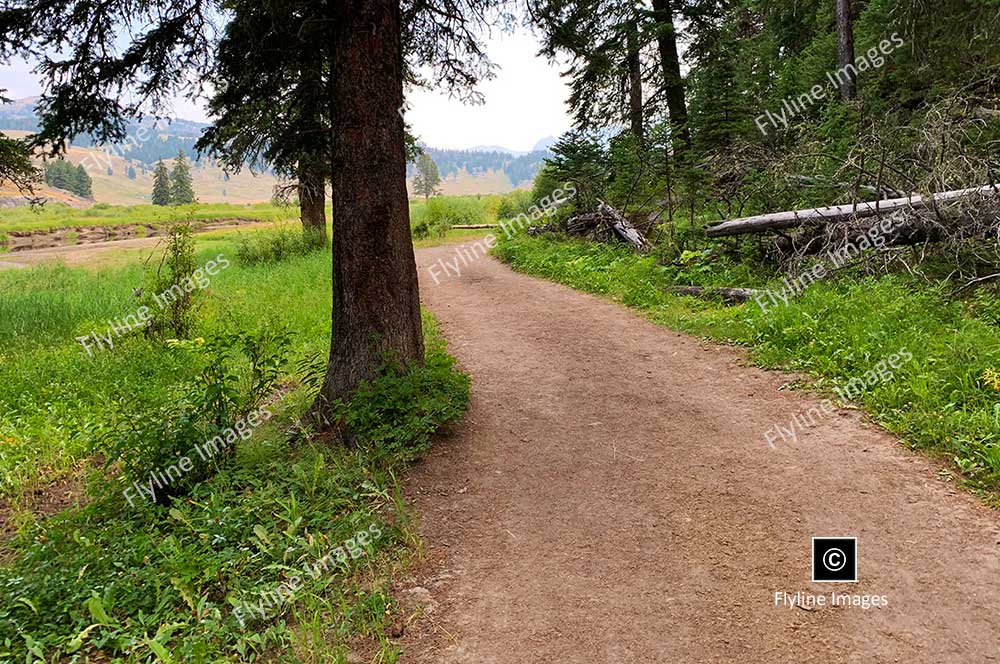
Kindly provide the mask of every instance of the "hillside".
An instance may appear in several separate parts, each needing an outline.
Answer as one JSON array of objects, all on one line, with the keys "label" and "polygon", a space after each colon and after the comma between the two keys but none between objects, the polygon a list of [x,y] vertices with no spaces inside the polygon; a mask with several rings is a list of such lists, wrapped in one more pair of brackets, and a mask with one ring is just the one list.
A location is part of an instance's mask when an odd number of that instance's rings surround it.
[{"label": "hillside", "polygon": [[[127,128],[132,142],[121,149],[114,148],[109,151],[93,146],[89,136],[79,136],[66,157],[73,164],[84,164],[93,181],[96,202],[127,205],[149,203],[152,186],[152,168],[161,157],[169,166],[181,149],[193,160],[195,142],[206,124],[173,118],[168,124],[156,125],[148,119]],[[531,153],[518,153],[499,146],[484,147],[471,150],[446,150],[424,147],[438,165],[442,178],[440,192],[446,195],[469,195],[502,193],[529,186],[547,156],[551,154],[547,149],[549,139],[542,139]],[[270,200],[278,178],[267,172],[255,175],[247,171],[227,176],[220,167],[209,159],[193,161],[194,189],[199,200],[208,203],[250,203]],[[38,127],[34,109],[37,98],[25,98],[0,107],[0,131],[14,137],[23,137]],[[58,199],[58,194],[41,188],[41,195]],[[126,177],[130,166],[136,170],[135,180]],[[412,163],[407,174],[411,187],[414,170]],[[134,137],[147,134],[147,141],[135,141]],[[0,192],[0,199],[10,199],[9,192]]]}]

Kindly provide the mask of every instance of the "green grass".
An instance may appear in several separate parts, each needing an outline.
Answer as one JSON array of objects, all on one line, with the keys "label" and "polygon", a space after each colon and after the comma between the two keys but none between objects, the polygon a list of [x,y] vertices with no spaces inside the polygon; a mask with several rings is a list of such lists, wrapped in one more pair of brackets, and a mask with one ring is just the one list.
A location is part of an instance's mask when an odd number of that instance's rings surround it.
[{"label": "green grass", "polygon": [[444,237],[453,225],[475,225],[496,223],[496,210],[497,204],[493,196],[488,198],[469,196],[455,197],[435,196],[428,200],[411,202],[410,209],[411,225],[414,238]]},{"label": "green grass", "polygon": [[[407,464],[441,424],[459,417],[468,401],[468,378],[456,371],[432,320],[424,316],[428,360],[423,370],[399,374],[390,369],[339,411],[358,433],[359,447],[352,450],[287,434],[292,423],[309,405],[312,391],[304,365],[325,357],[329,347],[330,256],[326,251],[250,267],[237,264],[231,235],[199,242],[198,264],[225,252],[233,263],[213,279],[197,312],[194,337],[255,329],[264,322],[285,326],[293,332],[291,353],[273,409],[275,417],[256,432],[216,474],[167,508],[139,501],[131,508],[120,491],[128,481],[116,475],[117,459],[103,459],[102,434],[123,414],[123,403],[167,404],[199,375],[200,366],[191,352],[137,336],[116,340],[116,349],[88,355],[74,339],[139,306],[132,290],[144,282],[139,265],[96,271],[53,265],[0,273],[0,481],[18,534],[0,549],[0,661],[31,661],[200,662],[230,661],[345,662],[349,652],[373,662],[396,662],[399,650],[386,636],[388,625],[398,620],[390,590],[417,542],[398,482]],[[82,489],[85,506],[45,518],[31,513],[36,488],[46,493],[57,478]],[[302,569],[371,525],[381,531],[362,555],[313,578]],[[303,581],[291,599],[242,627],[234,610],[297,576]],[[101,466],[110,460],[110,476]]]},{"label": "green grass", "polygon": [[667,294],[664,287],[677,284],[765,286],[760,268],[747,261],[707,257],[711,252],[688,252],[671,265],[660,265],[654,257],[639,257],[628,249],[562,239],[519,236],[501,241],[493,253],[514,268],[618,301],[639,311],[658,324],[727,343],[747,346],[755,362],[762,366],[806,372],[815,377],[814,389],[829,393],[834,386],[863,375],[877,363],[904,348],[915,356],[894,373],[896,377],[863,392],[859,404],[879,423],[900,435],[906,444],[950,460],[964,484],[996,503],[1000,485],[1000,392],[988,373],[1000,371],[1000,332],[997,299],[984,295],[972,303],[949,300],[939,289],[918,284],[899,275],[876,278],[844,278],[816,283],[787,305],[763,310],[753,302],[737,307]]},{"label": "green grass", "polygon": [[[202,223],[234,219],[274,222],[297,222],[299,214],[297,206],[276,206],[268,202],[242,205],[221,203],[188,205],[173,207],[142,205],[121,206],[102,204],[83,209],[74,208],[58,203],[49,203],[36,207],[22,207],[11,209],[0,209],[0,241],[5,232],[47,230],[91,226],[148,224],[158,226],[177,221],[189,220]],[[500,196],[441,196],[432,198],[430,202],[416,200],[410,201],[410,212],[414,225],[419,224],[429,216],[438,224],[495,223]],[[331,214],[328,205],[327,216]]]},{"label": "green grass", "polygon": [[82,210],[56,203],[48,203],[35,208],[27,207],[0,210],[0,232],[19,231],[49,230],[71,227],[139,224],[161,225],[176,221],[189,220],[205,223],[235,218],[262,221],[283,221],[298,219],[297,207],[279,207],[266,203],[240,205],[228,204],[204,204],[170,207],[148,205],[116,206],[100,204]]}]

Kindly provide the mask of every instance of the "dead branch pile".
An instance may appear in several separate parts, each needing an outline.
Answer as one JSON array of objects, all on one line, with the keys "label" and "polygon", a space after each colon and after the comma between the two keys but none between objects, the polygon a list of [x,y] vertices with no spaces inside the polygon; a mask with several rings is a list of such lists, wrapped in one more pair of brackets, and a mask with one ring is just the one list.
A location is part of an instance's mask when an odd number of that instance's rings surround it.
[{"label": "dead branch pile", "polygon": [[[593,241],[604,242],[618,241],[627,243],[640,253],[648,253],[650,246],[649,242],[637,228],[616,209],[602,201],[599,205],[598,210],[594,212],[579,214],[569,219],[566,223],[566,231],[569,235],[585,237]],[[530,227],[528,231],[532,235],[553,230],[548,226]]]}]

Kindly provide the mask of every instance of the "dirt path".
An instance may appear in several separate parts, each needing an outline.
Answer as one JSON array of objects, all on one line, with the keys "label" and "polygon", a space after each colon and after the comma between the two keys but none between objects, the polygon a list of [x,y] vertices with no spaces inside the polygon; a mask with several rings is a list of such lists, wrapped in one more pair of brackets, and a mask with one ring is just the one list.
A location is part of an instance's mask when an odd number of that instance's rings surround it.
[{"label": "dirt path", "polygon": [[[425,270],[433,261],[455,259],[455,246],[418,251],[423,299],[441,322],[453,352],[474,378],[474,399],[467,419],[414,469],[409,483],[424,543],[425,564],[397,594],[408,604],[424,603],[429,610],[405,630],[403,662],[429,663],[834,662],[1000,662],[1000,517],[937,476],[940,469],[849,412],[839,412],[799,436],[797,444],[768,449],[763,432],[818,403],[804,394],[778,390],[790,376],[749,368],[738,351],[709,344],[659,328],[616,305],[549,283],[516,274],[488,258],[435,285]],[[859,538],[859,584],[810,583],[810,537],[848,534]],[[888,608],[835,607],[812,610],[775,606],[774,592],[886,595]]]}]

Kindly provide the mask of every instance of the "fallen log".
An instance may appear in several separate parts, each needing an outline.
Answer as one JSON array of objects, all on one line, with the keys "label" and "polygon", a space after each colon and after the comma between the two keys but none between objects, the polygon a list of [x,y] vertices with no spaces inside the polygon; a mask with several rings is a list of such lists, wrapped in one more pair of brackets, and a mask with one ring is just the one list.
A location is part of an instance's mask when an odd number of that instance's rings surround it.
[{"label": "fallen log", "polygon": [[802,210],[796,210],[760,215],[727,221],[708,228],[706,234],[710,237],[719,237],[758,233],[773,230],[779,230],[812,224],[826,224],[849,219],[859,219],[884,214],[888,214],[902,209],[927,207],[938,203],[955,201],[965,197],[977,195],[992,195],[1000,191],[993,184],[981,187],[938,193],[928,196],[917,196]]},{"label": "fallen log", "polygon": [[449,228],[456,230],[466,230],[485,229],[489,229],[498,227],[498,224],[461,224],[452,226]]},{"label": "fallen log", "polygon": [[667,292],[674,294],[698,297],[711,297],[716,296],[721,297],[724,302],[731,305],[737,304],[741,304],[751,299],[762,291],[753,289],[732,287],[711,287],[689,286],[673,286],[666,288]]}]

